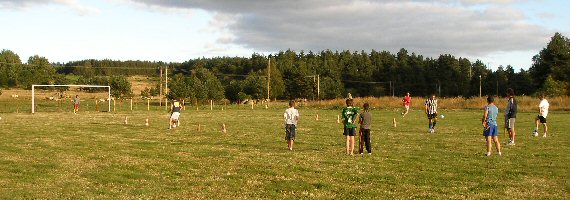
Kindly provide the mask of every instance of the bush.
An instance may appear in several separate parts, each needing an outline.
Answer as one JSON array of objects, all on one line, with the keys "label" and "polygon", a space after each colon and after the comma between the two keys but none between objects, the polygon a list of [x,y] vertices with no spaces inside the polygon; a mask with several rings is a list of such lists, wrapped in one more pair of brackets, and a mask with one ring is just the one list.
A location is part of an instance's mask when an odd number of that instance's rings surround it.
[{"label": "bush", "polygon": [[540,90],[547,96],[551,96],[549,97],[566,95],[568,94],[568,86],[566,82],[562,81],[558,81],[554,80],[551,76],[548,76],[544,83],[543,88]]}]

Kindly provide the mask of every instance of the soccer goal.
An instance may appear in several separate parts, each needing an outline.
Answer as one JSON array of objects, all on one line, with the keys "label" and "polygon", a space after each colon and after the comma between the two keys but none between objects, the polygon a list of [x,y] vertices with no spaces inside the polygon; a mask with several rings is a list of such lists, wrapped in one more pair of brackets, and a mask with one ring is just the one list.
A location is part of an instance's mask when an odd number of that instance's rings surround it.
[{"label": "soccer goal", "polygon": [[110,86],[94,85],[32,85],[32,104],[31,113],[35,113],[35,87],[70,87],[95,88],[107,88],[108,96],[107,100],[108,104],[108,112],[111,112],[111,106],[110,99],[111,101],[110,90]]}]

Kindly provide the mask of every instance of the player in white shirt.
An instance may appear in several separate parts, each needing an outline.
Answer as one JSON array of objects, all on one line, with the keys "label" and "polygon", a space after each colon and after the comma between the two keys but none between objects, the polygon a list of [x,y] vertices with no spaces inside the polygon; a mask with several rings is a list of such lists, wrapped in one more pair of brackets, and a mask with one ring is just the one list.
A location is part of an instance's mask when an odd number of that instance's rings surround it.
[{"label": "player in white shirt", "polygon": [[548,128],[546,119],[548,114],[549,104],[547,100],[545,98],[543,94],[540,94],[539,97],[541,100],[540,104],[539,105],[539,114],[536,118],[535,120],[536,122],[536,126],[533,133],[534,136],[538,136],[538,129],[540,124],[543,124],[544,128],[544,132],[543,137],[546,137],[547,135]]},{"label": "player in white shirt", "polygon": [[289,103],[290,108],[286,109],[284,114],[285,124],[285,129],[286,133],[285,140],[287,140],[289,150],[292,150],[296,135],[296,126],[299,118],[299,114],[297,109],[294,108],[295,104],[295,103],[292,99]]}]

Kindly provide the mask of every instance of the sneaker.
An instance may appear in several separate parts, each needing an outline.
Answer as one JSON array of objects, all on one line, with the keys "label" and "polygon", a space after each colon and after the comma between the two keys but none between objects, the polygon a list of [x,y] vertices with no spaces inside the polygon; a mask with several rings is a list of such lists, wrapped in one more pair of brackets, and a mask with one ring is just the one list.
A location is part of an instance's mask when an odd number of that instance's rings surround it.
[{"label": "sneaker", "polygon": [[497,155],[502,156],[502,153],[500,152],[497,153],[499,154]]},{"label": "sneaker", "polygon": [[368,155],[371,155],[373,153],[368,153]]},{"label": "sneaker", "polygon": [[538,132],[536,131],[534,131],[533,134],[534,137],[537,137],[538,136]]},{"label": "sneaker", "polygon": [[547,137],[545,133],[543,136],[543,138],[546,138]]},{"label": "sneaker", "polygon": [[487,152],[486,155],[487,156],[491,156],[491,152]]}]

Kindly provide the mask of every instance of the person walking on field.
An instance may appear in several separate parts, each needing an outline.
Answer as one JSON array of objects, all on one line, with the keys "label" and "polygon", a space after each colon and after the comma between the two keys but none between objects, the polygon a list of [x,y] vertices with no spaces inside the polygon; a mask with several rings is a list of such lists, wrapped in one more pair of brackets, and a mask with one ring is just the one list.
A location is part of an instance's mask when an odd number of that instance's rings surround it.
[{"label": "person walking on field", "polygon": [[434,133],[437,121],[437,100],[435,94],[432,94],[430,98],[426,100],[425,105],[425,112],[427,116],[429,123],[429,133]]},{"label": "person walking on field", "polygon": [[369,104],[364,102],[363,107],[363,112],[359,115],[359,119],[362,135],[360,139],[359,153],[362,154],[363,150],[363,142],[369,155],[372,153],[371,147],[370,128],[371,128],[372,116],[370,112],[369,111]]},{"label": "person walking on field", "polygon": [[356,117],[358,114],[358,108],[353,107],[353,100],[351,99],[347,99],[346,102],[347,107],[345,107],[342,111],[342,115],[344,127],[344,131],[343,134],[346,138],[346,154],[349,155],[353,155],[354,153],[354,138],[356,131],[356,126],[355,121]]},{"label": "person walking on field", "polygon": [[411,102],[411,99],[410,94],[408,91],[405,97],[404,97],[402,101],[403,101],[403,104],[405,108],[405,112],[402,113],[402,117],[405,117],[406,114],[408,114]]},{"label": "person walking on field", "polygon": [[539,105],[539,114],[536,118],[535,120],[536,124],[533,134],[535,137],[538,136],[538,132],[539,124],[542,124],[544,127],[544,132],[543,137],[546,137],[547,135],[548,129],[547,122],[546,118],[548,114],[549,104],[547,100],[545,99],[544,94],[540,94],[539,97],[541,100],[540,104]]},{"label": "person walking on field", "polygon": [[175,100],[172,101],[171,106],[171,115],[170,120],[169,129],[175,128],[180,125],[180,120],[179,120],[181,108],[181,106],[180,102],[175,99]]},{"label": "person walking on field", "polygon": [[498,154],[501,155],[501,149],[498,137],[497,116],[499,111],[498,110],[494,103],[494,99],[492,96],[488,96],[487,99],[488,105],[484,109],[484,114],[482,119],[482,123],[484,128],[484,134],[486,141],[486,149],[487,151],[486,156],[491,156],[492,142],[494,142],[497,150]]},{"label": "person walking on field", "polygon": [[299,119],[299,115],[298,110],[294,108],[295,104],[295,103],[292,99],[289,103],[289,108],[285,110],[284,116],[285,120],[285,130],[286,134],[285,139],[287,142],[289,151],[293,149],[293,147],[296,135],[296,129],[297,123]]},{"label": "person walking on field", "polygon": [[515,140],[516,134],[515,127],[515,123],[517,111],[517,102],[515,98],[514,90],[512,88],[508,88],[507,91],[508,101],[507,106],[505,112],[505,126],[507,130],[509,137],[509,141],[506,145],[515,145]]},{"label": "person walking on field", "polygon": [[77,94],[73,100],[72,100],[74,107],[74,113],[75,115],[78,111],[79,106],[80,102],[80,99],[78,95]]}]

